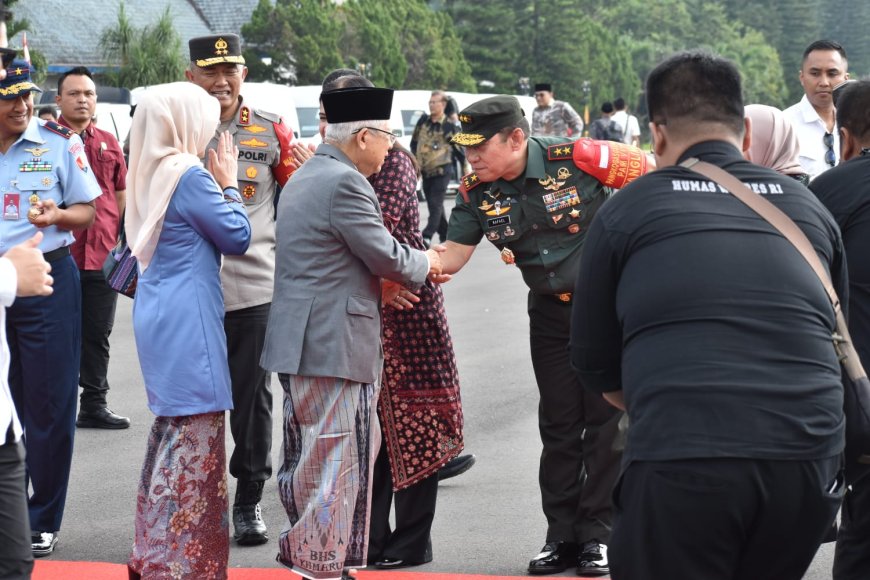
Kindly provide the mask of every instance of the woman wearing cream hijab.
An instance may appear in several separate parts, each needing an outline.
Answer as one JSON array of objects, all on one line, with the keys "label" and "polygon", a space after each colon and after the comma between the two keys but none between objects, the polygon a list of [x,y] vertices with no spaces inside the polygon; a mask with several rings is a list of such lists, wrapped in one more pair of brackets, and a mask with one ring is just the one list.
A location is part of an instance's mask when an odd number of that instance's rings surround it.
[{"label": "woman wearing cream hijab", "polygon": [[773,169],[779,173],[790,176],[808,186],[809,178],[799,163],[799,143],[789,121],[779,109],[765,105],[753,104],[745,106],[745,115],[750,121],[750,128],[751,136],[749,149],[744,152],[744,158],[756,164]]},{"label": "woman wearing cream hijab", "polygon": [[148,89],[140,100],[133,119],[125,228],[140,267],[133,313],[134,330],[149,406],[156,417],[150,434],[137,497],[134,544],[128,565],[130,578],[227,578],[229,543],[224,414],[232,405],[223,320],[224,308],[219,275],[221,254],[244,254],[250,241],[250,226],[237,187],[237,152],[228,134],[221,135],[217,152],[209,151],[209,174],[200,160],[219,123],[219,103],[192,83],[173,83]]}]

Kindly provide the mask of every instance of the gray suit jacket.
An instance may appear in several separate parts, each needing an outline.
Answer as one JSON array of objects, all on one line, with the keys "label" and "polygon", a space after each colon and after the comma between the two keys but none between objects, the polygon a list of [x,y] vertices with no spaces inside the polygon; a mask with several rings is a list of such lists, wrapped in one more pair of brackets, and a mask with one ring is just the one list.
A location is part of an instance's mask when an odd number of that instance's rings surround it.
[{"label": "gray suit jacket", "polygon": [[291,178],[283,189],[278,206],[275,284],[261,364],[268,371],[305,376],[335,377],[371,384],[380,378],[383,363],[380,311],[380,277],[387,278],[416,288],[424,282],[428,273],[428,261],[424,253],[398,243],[384,227],[379,203],[371,186],[342,152],[334,146],[322,143],[312,157]]}]

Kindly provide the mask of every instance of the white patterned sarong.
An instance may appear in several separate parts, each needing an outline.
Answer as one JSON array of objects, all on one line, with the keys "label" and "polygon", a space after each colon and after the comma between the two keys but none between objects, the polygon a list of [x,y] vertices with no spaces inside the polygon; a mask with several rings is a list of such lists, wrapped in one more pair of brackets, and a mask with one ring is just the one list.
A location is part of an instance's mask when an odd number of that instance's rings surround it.
[{"label": "white patterned sarong", "polygon": [[280,534],[278,560],[302,576],[316,580],[340,580],[343,569],[366,567],[371,503],[371,481],[373,468],[381,437],[376,410],[379,385],[358,383],[338,378],[278,374],[284,393],[284,427],[283,460],[277,475],[278,489],[290,523]]}]

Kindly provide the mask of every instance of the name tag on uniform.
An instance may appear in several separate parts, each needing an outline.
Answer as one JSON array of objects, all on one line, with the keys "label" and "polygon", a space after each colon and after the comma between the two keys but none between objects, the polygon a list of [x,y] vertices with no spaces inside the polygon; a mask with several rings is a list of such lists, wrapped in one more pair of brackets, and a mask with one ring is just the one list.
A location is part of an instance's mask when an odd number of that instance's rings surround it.
[{"label": "name tag on uniform", "polygon": [[5,193],[3,200],[3,219],[12,221],[20,219],[20,193]]}]

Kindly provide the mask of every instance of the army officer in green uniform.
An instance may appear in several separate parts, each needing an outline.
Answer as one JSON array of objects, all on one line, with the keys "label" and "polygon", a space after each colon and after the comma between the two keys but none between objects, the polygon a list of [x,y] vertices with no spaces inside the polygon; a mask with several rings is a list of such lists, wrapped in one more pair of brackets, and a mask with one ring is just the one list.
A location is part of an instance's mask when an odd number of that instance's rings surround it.
[{"label": "army officer in green uniform", "polygon": [[545,547],[529,564],[530,574],[558,573],[576,565],[579,576],[609,574],[607,547],[611,525],[611,492],[619,471],[621,454],[611,450],[620,414],[597,394],[584,390],[569,362],[568,348],[573,291],[585,234],[595,212],[612,192],[597,179],[578,168],[574,160],[575,143],[562,138],[529,137],[529,126],[515,97],[499,96],[481,100],[459,113],[462,130],[452,141],[466,148],[467,159],[475,172],[465,176],[450,219],[446,249],[442,256],[445,273],[454,273],[466,264],[483,236],[500,249],[503,262],[518,267],[529,289],[528,300],[532,360],[540,394],[539,427],[543,446],[539,476],[543,508],[548,524]]}]

